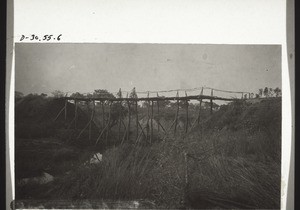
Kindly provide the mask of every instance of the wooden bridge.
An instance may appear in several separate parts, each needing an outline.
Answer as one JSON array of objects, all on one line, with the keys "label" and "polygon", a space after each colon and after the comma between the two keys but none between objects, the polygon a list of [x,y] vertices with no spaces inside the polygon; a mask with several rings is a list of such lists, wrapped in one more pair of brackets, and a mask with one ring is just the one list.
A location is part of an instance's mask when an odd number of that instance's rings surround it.
[{"label": "wooden bridge", "polygon": [[[173,128],[174,135],[176,134],[178,126],[178,121],[180,105],[180,102],[184,102],[186,122],[184,128],[184,132],[186,133],[200,123],[200,119],[203,100],[208,100],[210,105],[210,113],[213,113],[213,100],[228,101],[244,100],[247,95],[250,99],[254,95],[248,92],[241,92],[222,90],[205,87],[200,88],[171,90],[163,91],[155,91],[135,92],[135,87],[128,98],[128,91],[126,97],[122,97],[123,93],[120,88],[115,97],[111,96],[103,95],[103,97],[95,96],[97,97],[67,97],[67,95],[61,99],[65,100],[64,106],[57,115],[54,121],[55,121],[64,113],[65,120],[67,120],[67,106],[70,102],[74,103],[75,107],[74,117],[69,126],[70,127],[74,122],[74,129],[77,130],[78,110],[78,102],[84,102],[88,106],[92,104],[92,110],[90,118],[87,124],[78,134],[77,139],[81,136],[86,129],[89,129],[89,140],[91,140],[92,132],[92,125],[95,115],[95,103],[98,102],[102,105],[102,117],[104,114],[104,104],[108,104],[108,119],[99,132],[97,139],[95,141],[96,145],[105,133],[106,143],[111,127],[110,128],[111,118],[111,108],[113,104],[118,104],[123,107],[127,106],[128,108],[126,112],[127,123],[124,122],[124,113],[119,109],[118,126],[119,135],[118,139],[122,144],[125,140],[129,140],[129,137],[132,121],[135,121],[136,142],[138,142],[142,134],[150,144],[153,140],[153,132],[154,106],[156,106],[156,114],[159,115],[161,107],[159,107],[159,101],[176,101],[176,108],[175,117],[170,127],[166,128],[157,120],[157,131],[162,132],[164,136],[161,140],[164,140]],[[140,101],[147,102],[147,123],[144,128],[139,121],[138,104]],[[189,123],[189,104],[191,100],[196,100],[199,104],[199,110],[196,118],[192,124]],[[241,98],[233,97],[230,98],[226,97],[220,97],[215,93],[222,92],[232,94],[241,94]],[[186,92],[197,91],[201,92],[197,95],[188,95]],[[165,93],[171,94],[175,92],[176,96],[163,96],[160,94]],[[124,127],[125,131],[123,136],[120,135],[121,127]],[[203,91],[208,89],[210,91],[210,95],[203,94]],[[147,94],[147,97],[138,97],[137,94]],[[179,91],[184,91],[185,96],[179,96]],[[150,93],[157,95],[154,97],[150,97]],[[103,118],[103,123],[105,122],[104,117]]]}]

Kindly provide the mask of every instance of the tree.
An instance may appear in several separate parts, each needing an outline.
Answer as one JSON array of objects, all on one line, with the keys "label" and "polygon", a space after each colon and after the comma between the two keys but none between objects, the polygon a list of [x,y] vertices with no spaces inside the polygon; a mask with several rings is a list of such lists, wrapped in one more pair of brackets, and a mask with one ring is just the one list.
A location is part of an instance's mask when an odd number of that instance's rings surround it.
[{"label": "tree", "polygon": [[204,101],[203,103],[204,109],[210,109],[210,102]]},{"label": "tree", "polygon": [[214,102],[213,103],[213,107],[212,105],[213,109],[217,110],[221,107],[219,105]]},{"label": "tree", "polygon": [[274,90],[271,88],[269,88],[269,96],[272,97],[274,96]]},{"label": "tree", "polygon": [[105,89],[98,89],[93,91],[95,92],[91,95],[95,98],[110,98],[112,99],[116,97],[111,93],[109,92]]},{"label": "tree", "polygon": [[260,97],[259,94],[255,94],[255,98],[259,98]]},{"label": "tree", "polygon": [[277,88],[274,89],[275,96],[277,97],[281,96],[281,89],[277,87]]},{"label": "tree", "polygon": [[73,92],[70,96],[70,97],[77,98],[84,98],[84,95],[78,92],[74,93]]},{"label": "tree", "polygon": [[51,93],[55,99],[56,98],[64,97],[65,94],[63,94],[65,93],[59,90],[56,90]]},{"label": "tree", "polygon": [[129,97],[132,98],[138,98],[137,95],[135,88],[136,87],[134,87],[131,92]]},{"label": "tree", "polygon": [[[131,113],[135,114],[136,112],[134,106],[135,108],[135,103],[138,103],[134,101],[128,101],[129,105],[130,105],[130,109]],[[130,93],[129,96],[129,98],[136,99],[138,98],[137,95],[135,88],[135,86]]]},{"label": "tree", "polygon": [[[121,116],[122,119],[125,113],[126,113],[126,109],[125,108],[122,104],[122,102],[115,102],[111,104],[110,123],[109,128],[110,128],[117,124],[118,121]],[[116,98],[113,94],[109,92],[105,89],[96,89],[98,90],[94,90],[92,97],[95,98],[105,98],[114,99]],[[119,91],[117,94],[118,98],[122,98],[122,93],[120,88]],[[108,115],[108,113],[105,114]]]},{"label": "tree", "polygon": [[117,94],[118,98],[122,98],[122,93],[121,88],[120,88]]},{"label": "tree", "polygon": [[259,89],[259,97],[262,97],[263,95],[263,89]]},{"label": "tree", "polygon": [[159,106],[163,108],[163,107],[167,107],[171,105],[171,102],[168,100],[160,100],[159,102],[158,100]]},{"label": "tree", "polygon": [[[157,106],[157,102],[158,102],[159,108],[171,107],[173,107],[177,106],[177,102],[172,102],[168,100],[157,100],[159,101],[154,101],[153,106],[155,107]],[[145,108],[147,108],[148,104],[148,101],[146,101],[142,103],[142,107]],[[161,96],[158,98],[163,98],[161,99],[165,98],[165,96]]]},{"label": "tree", "polygon": [[47,94],[43,93],[42,92],[40,96],[44,98],[48,97],[47,96]]},{"label": "tree", "polygon": [[[180,110],[181,109],[187,108],[186,107],[186,102],[183,100],[179,100],[178,102]],[[175,102],[170,102],[170,105],[172,109],[178,108],[177,107],[177,101],[173,101]]]},{"label": "tree", "polygon": [[23,96],[25,95],[21,92],[17,91],[15,91],[15,98],[17,99],[25,97]]},{"label": "tree", "polygon": [[265,87],[264,91],[263,92],[264,96],[268,98],[269,96],[269,91],[268,87]]}]

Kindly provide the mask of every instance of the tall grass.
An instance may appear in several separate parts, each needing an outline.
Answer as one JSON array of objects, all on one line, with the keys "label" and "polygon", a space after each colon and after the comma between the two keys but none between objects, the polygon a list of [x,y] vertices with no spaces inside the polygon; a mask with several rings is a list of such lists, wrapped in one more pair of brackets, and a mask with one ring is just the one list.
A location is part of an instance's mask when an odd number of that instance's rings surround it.
[{"label": "tall grass", "polygon": [[[146,144],[137,145],[128,143],[107,149],[103,155],[103,161],[97,165],[83,164],[64,175],[57,178],[42,195],[46,198],[61,199],[106,199],[123,200],[146,199],[153,200],[158,208],[179,208],[183,201],[185,207],[196,208],[253,208],[280,209],[280,182],[281,132],[277,130],[280,123],[272,115],[277,116],[277,112],[268,111],[262,116],[255,116],[257,112],[255,106],[252,111],[240,104],[233,104],[233,106],[225,107],[207,119],[204,126],[200,125],[195,128],[187,135],[180,133],[170,135],[163,141],[155,141],[152,145]],[[68,150],[60,152],[57,156],[63,155]],[[188,158],[185,162],[184,153],[188,153]],[[186,175],[189,180],[186,184]],[[259,119],[264,116],[264,120]]]},{"label": "tall grass", "polygon": [[62,198],[95,199],[99,198],[110,199],[118,199],[147,198],[151,189],[147,179],[149,173],[153,166],[153,162],[150,151],[142,147],[132,148],[128,145],[124,144],[124,145],[108,150],[103,154],[104,156],[103,163],[96,165],[91,165],[83,166],[59,179],[54,184],[55,186],[48,195],[57,196]]},{"label": "tall grass", "polygon": [[[280,208],[280,162],[277,157],[280,153],[276,148],[269,145],[281,139],[268,139],[266,132],[255,133],[251,135],[244,130],[235,131],[227,130],[216,131],[210,130],[201,135],[197,129],[186,137],[182,135],[170,136],[163,142],[158,141],[149,146],[125,144],[106,150],[103,156],[103,161],[97,165],[84,165],[57,179],[45,197],[69,199],[114,199],[118,200],[149,199],[155,201],[157,206],[165,208],[178,208],[182,200],[192,207],[196,197],[197,202],[201,201],[200,206],[205,202],[209,202],[210,207],[235,208]],[[184,151],[189,154],[188,162],[185,162],[183,155]],[[186,172],[188,176],[188,183],[184,183]]]}]

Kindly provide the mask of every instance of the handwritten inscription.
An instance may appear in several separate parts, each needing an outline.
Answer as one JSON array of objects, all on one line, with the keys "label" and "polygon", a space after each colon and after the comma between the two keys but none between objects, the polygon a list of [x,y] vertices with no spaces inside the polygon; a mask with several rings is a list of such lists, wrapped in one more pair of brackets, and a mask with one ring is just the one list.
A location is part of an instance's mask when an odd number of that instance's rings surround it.
[{"label": "handwritten inscription", "polygon": [[42,36],[38,36],[38,35],[33,34],[28,36],[23,35],[21,36],[20,41],[60,41],[62,37],[62,34],[60,34],[57,36],[55,36],[51,34],[48,35],[48,34]]}]

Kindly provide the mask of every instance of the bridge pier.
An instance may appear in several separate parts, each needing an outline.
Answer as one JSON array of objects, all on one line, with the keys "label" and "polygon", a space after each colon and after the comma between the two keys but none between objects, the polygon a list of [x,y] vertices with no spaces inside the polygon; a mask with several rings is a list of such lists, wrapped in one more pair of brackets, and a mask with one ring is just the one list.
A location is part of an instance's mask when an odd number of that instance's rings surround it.
[{"label": "bridge pier", "polygon": [[128,110],[128,124],[127,129],[128,127],[127,132],[127,138],[126,138],[128,142],[129,138],[130,130],[131,119],[131,115],[130,104],[129,100],[127,100]]},{"label": "bridge pier", "polygon": [[91,121],[89,125],[89,140],[91,140],[92,130],[92,122],[94,117],[95,111],[95,101],[94,100],[92,101],[93,107],[91,119]]},{"label": "bridge pier", "polygon": [[65,102],[65,116],[64,117],[66,122],[67,118],[67,107],[68,99],[66,99]]},{"label": "bridge pier", "polygon": [[102,129],[104,129],[105,125],[105,111],[104,102],[106,101],[101,101],[102,115]]},{"label": "bridge pier", "polygon": [[135,101],[135,105],[136,119],[136,140],[138,140],[139,136],[139,128],[138,113],[138,101]]},{"label": "bridge pier", "polygon": [[[81,131],[77,137],[78,140],[79,138],[86,129],[90,126],[91,126],[91,123],[93,119],[93,113],[92,111],[91,118],[86,125]],[[88,104],[87,102],[87,106],[90,106]]]},{"label": "bridge pier", "polygon": [[152,143],[153,139],[153,99],[151,102],[151,128],[150,141],[150,145]]},{"label": "bridge pier", "polygon": [[[175,118],[175,124],[174,131],[174,135],[176,135],[177,124],[178,120],[179,108],[179,100],[177,99],[177,108]],[[178,98],[179,97],[178,90],[176,96]]]},{"label": "bridge pier", "polygon": [[[201,111],[202,105],[202,98],[200,99],[199,110],[197,119],[197,123],[199,126],[200,120]],[[201,90],[200,96],[202,96],[203,92],[203,86]]]},{"label": "bridge pier", "polygon": [[108,143],[108,137],[110,129],[111,114],[111,107],[113,103],[114,102],[109,102],[109,115],[107,124],[106,128],[107,126],[106,133],[106,138],[105,136],[106,146]]},{"label": "bridge pier", "polygon": [[74,126],[76,131],[77,129],[77,119],[78,115],[77,117],[78,113],[77,114],[78,110],[78,103],[76,99],[75,102],[75,125]]},{"label": "bridge pier", "polygon": [[[188,132],[189,122],[189,115],[188,110],[189,104],[188,100],[185,100],[186,108],[186,123],[185,132],[187,133]],[[186,97],[187,97],[187,93],[185,92]]]},{"label": "bridge pier", "polygon": [[149,140],[149,125],[150,113],[150,109],[149,111],[150,107],[149,92],[148,90],[147,96],[147,100],[148,98],[147,103],[147,120],[146,129],[147,133],[146,131],[147,136],[146,139],[148,143]]},{"label": "bridge pier", "polygon": [[121,103],[123,102],[119,102],[119,107],[120,105],[119,109],[119,113],[118,128],[118,142],[120,142],[121,138],[121,122],[122,118],[121,120],[121,114],[122,104]]},{"label": "bridge pier", "polygon": [[[214,113],[213,112],[213,102],[212,98],[210,100],[210,114]],[[213,98],[213,89],[211,89],[211,98],[212,96]]]},{"label": "bridge pier", "polygon": [[[158,129],[157,127],[158,133],[159,134],[160,127],[159,124],[159,101],[156,101],[157,105],[157,125]],[[158,99],[159,97],[158,92],[157,94]]]}]

